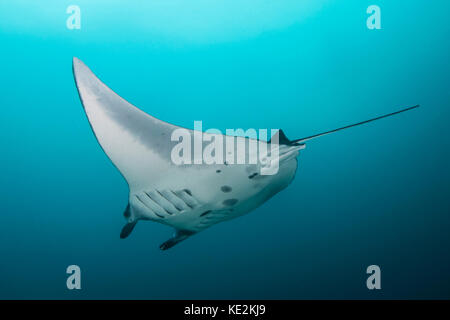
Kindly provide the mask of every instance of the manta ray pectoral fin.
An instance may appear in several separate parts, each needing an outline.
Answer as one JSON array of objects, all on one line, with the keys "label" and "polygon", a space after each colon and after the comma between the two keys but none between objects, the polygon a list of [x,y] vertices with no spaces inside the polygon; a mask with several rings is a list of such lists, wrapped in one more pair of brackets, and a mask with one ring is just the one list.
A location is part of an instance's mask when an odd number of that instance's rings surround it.
[{"label": "manta ray pectoral fin", "polygon": [[166,250],[172,247],[178,243],[186,239],[192,235],[196,233],[195,232],[184,230],[177,230],[172,238],[171,238],[160,245],[160,249],[162,250]]},{"label": "manta ray pectoral fin", "polygon": [[128,223],[123,227],[121,232],[120,234],[120,238],[123,239],[129,236],[133,230],[138,220],[134,220],[133,222]]},{"label": "manta ray pectoral fin", "polygon": [[97,140],[107,155],[127,181],[132,190],[135,186],[147,185],[149,181],[155,181],[165,175],[165,169],[170,167],[172,163],[171,158],[172,145],[170,139],[171,133],[179,127],[152,117],[134,106],[122,98],[108,87],[82,62],[78,58],[73,58],[73,72],[77,89],[84,109],[91,127]]}]

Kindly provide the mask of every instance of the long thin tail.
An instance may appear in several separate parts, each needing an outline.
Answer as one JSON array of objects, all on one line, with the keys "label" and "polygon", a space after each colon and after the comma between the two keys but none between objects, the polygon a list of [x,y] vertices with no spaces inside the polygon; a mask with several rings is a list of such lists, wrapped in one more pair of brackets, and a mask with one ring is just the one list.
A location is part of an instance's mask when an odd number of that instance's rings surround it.
[{"label": "long thin tail", "polygon": [[419,107],[421,105],[417,105],[410,107],[391,113],[367,120],[357,123],[349,125],[339,128],[328,131],[310,136],[303,138],[291,141],[291,143],[302,143],[309,140],[322,136],[339,131],[345,129],[364,124],[377,120],[395,115],[404,112],[414,109]]}]

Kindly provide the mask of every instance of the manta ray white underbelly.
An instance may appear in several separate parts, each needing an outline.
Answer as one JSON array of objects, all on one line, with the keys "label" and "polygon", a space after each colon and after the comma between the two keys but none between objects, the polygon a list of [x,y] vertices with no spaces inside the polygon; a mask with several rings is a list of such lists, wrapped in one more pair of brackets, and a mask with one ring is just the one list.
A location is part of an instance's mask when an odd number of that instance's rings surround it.
[{"label": "manta ray white underbelly", "polygon": [[[78,59],[73,58],[73,69],[76,85],[90,124],[99,143],[105,152],[124,177],[129,185],[129,202],[124,214],[127,222],[121,233],[122,238],[128,237],[138,220],[149,220],[172,226],[176,230],[175,235],[159,247],[164,250],[193,235],[213,225],[248,213],[288,186],[294,177],[297,169],[297,156],[304,147],[304,142],[316,137],[406,111],[417,107],[411,107],[386,115],[341,128],[292,141],[288,140],[280,129],[277,134],[276,147],[279,153],[278,173],[271,175],[261,175],[261,164],[230,164],[226,162],[217,164],[191,164],[175,165],[171,158],[171,152],[176,142],[171,140],[172,132],[180,127],[159,120],[145,113],[132,105],[119,96],[98,79],[86,65]],[[244,137],[233,138],[247,144],[249,139]],[[267,142],[257,141],[271,147],[275,142]]]}]

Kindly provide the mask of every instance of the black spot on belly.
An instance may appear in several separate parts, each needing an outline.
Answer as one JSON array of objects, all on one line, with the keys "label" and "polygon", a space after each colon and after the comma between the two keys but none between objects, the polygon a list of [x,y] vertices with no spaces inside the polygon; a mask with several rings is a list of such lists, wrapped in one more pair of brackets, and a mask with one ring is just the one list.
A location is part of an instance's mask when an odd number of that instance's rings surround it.
[{"label": "black spot on belly", "polygon": [[216,173],[220,173],[222,171],[220,170],[216,170]]},{"label": "black spot on belly", "polygon": [[224,186],[221,187],[221,191],[227,193],[232,191],[232,188],[229,186],[224,185]]},{"label": "black spot on belly", "polygon": [[254,173],[249,176],[247,177],[250,179],[252,179],[258,175],[258,173]]},{"label": "black spot on belly", "polygon": [[227,206],[231,206],[235,205],[238,201],[238,199],[228,199],[223,201],[223,205]]},{"label": "black spot on belly", "polygon": [[201,214],[200,213],[200,217],[204,216],[212,212],[212,210],[207,210],[209,211],[206,211]]},{"label": "black spot on belly", "polygon": [[184,189],[183,191],[184,191],[191,196],[192,196],[192,192],[188,189]]}]

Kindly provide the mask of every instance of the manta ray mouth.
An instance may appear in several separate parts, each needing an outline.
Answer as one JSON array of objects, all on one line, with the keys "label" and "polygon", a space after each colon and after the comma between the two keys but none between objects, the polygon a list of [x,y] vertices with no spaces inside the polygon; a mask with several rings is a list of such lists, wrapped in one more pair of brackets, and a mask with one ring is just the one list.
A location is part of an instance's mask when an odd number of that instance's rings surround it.
[{"label": "manta ray mouth", "polygon": [[303,144],[298,144],[300,145],[296,145],[290,146],[279,155],[279,164],[287,162],[292,159],[297,157],[299,154],[299,150],[301,150],[305,148],[305,145]]}]

